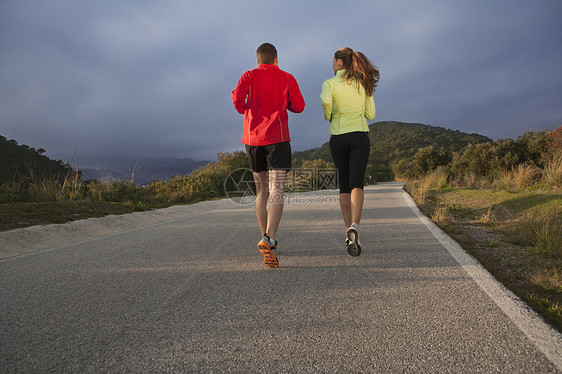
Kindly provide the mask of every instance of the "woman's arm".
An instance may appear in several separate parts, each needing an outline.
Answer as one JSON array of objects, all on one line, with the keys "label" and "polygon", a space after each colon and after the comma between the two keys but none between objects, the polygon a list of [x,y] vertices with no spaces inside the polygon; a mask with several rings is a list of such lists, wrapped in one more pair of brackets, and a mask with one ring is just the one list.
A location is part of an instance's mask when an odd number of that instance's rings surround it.
[{"label": "woman's arm", "polygon": [[375,117],[375,107],[374,100],[373,96],[366,96],[365,101],[365,114],[364,112],[365,117],[369,120],[373,120]]},{"label": "woman's arm", "polygon": [[324,116],[327,121],[331,121],[332,115],[332,88],[329,84],[328,81],[324,81],[322,85],[322,88],[320,97]]}]

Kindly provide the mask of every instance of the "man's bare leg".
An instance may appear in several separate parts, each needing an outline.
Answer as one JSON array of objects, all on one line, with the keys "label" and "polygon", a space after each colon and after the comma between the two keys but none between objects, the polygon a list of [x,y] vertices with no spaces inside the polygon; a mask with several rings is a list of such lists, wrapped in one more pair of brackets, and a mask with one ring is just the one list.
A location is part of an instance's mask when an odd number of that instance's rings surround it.
[{"label": "man's bare leg", "polygon": [[286,181],[287,171],[285,170],[269,170],[269,198],[267,204],[267,219],[266,232],[270,238],[275,239],[277,231],[282,215],[284,204],[284,189]]},{"label": "man's bare leg", "polygon": [[267,172],[263,171],[258,173],[254,172],[253,175],[256,187],[256,192],[255,209],[256,215],[260,229],[260,236],[267,232],[268,215],[267,208],[267,204],[269,196],[268,187],[268,179]]}]

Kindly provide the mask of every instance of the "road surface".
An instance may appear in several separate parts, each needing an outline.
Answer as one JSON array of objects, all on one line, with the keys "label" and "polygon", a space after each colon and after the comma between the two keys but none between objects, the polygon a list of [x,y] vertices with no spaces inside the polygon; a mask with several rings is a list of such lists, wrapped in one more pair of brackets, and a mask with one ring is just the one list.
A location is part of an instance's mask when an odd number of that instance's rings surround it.
[{"label": "road surface", "polygon": [[497,282],[469,256],[460,247],[422,216],[397,182],[367,187],[361,231],[362,255],[351,258],[344,247],[344,228],[334,191],[319,191],[293,196],[286,207],[278,234],[280,269],[267,268],[255,245],[260,237],[252,206],[240,206],[227,199],[151,212],[0,233],[0,309],[0,373],[157,373],[520,373],[562,373],[562,337]]}]

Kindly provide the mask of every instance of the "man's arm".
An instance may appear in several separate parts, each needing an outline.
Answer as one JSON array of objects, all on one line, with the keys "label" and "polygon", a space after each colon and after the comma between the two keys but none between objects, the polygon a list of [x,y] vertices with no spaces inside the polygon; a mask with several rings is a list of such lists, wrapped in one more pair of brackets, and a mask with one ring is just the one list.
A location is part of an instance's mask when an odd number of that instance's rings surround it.
[{"label": "man's arm", "polygon": [[295,113],[300,113],[304,110],[305,106],[305,102],[303,97],[301,93],[297,82],[295,78],[291,76],[291,79],[289,83],[287,101],[288,99],[288,105],[287,109]]},{"label": "man's arm", "polygon": [[250,81],[251,81],[249,72],[245,72],[240,79],[236,87],[232,92],[232,98],[235,109],[241,114],[244,114],[247,107],[247,102],[249,105],[249,100],[248,96],[250,88]]}]

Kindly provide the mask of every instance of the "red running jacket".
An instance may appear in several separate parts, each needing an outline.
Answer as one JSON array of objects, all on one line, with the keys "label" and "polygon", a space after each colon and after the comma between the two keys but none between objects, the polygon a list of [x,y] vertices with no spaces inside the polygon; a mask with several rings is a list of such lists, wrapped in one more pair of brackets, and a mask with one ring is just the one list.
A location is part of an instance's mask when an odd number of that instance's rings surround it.
[{"label": "red running jacket", "polygon": [[253,146],[261,146],[290,141],[288,125],[288,116],[287,109],[298,114],[304,110],[305,103],[295,78],[290,74],[282,70],[276,65],[260,64],[257,68],[244,73],[232,93],[233,104],[238,112],[244,115],[244,129],[242,143]]}]

